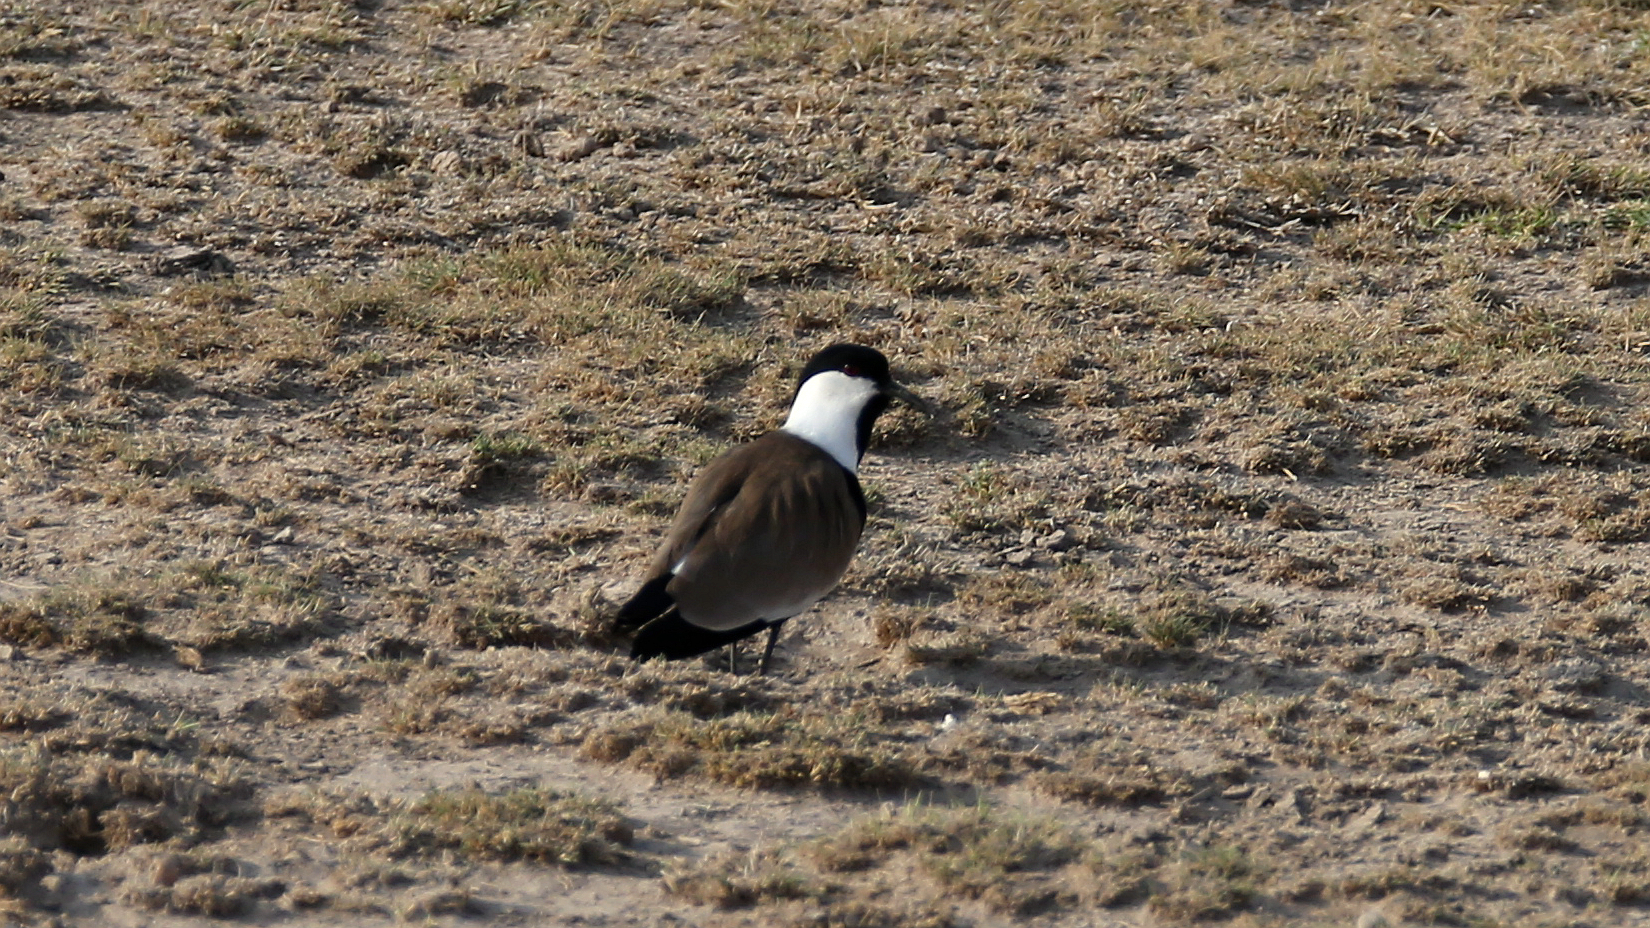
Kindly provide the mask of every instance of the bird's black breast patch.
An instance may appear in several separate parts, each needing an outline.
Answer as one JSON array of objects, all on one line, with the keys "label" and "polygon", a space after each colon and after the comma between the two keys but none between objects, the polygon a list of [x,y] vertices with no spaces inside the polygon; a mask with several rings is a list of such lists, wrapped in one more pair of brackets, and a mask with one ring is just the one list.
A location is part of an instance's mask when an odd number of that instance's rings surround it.
[{"label": "bird's black breast patch", "polygon": [[674,600],[666,588],[673,576],[667,573],[649,580],[620,609],[616,624],[620,630],[629,630],[634,629],[663,614],[674,605]]},{"label": "bird's black breast patch", "polygon": [[868,516],[868,505],[861,486],[855,474],[846,468],[842,468],[845,477],[857,510],[863,523]]}]

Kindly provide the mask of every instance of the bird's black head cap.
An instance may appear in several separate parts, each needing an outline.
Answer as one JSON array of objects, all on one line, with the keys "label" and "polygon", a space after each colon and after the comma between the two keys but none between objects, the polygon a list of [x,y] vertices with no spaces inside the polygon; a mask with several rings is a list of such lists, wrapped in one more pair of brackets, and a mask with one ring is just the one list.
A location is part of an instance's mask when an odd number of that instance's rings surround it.
[{"label": "bird's black head cap", "polygon": [[887,358],[881,352],[869,347],[848,343],[838,343],[821,350],[811,357],[799,379],[799,385],[816,374],[828,371],[839,371],[852,376],[868,378],[885,389],[893,382]]}]

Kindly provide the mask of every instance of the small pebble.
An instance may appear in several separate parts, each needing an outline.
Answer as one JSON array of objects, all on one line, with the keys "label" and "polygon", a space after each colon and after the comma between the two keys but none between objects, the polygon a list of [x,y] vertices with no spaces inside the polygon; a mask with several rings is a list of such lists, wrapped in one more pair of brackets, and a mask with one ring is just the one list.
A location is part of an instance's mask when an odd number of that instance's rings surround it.
[{"label": "small pebble", "polygon": [[1392,923],[1380,909],[1372,907],[1364,911],[1359,917],[1356,923],[1356,928],[1392,928]]},{"label": "small pebble", "polygon": [[557,150],[556,156],[560,161],[569,162],[580,160],[594,154],[602,145],[592,136],[583,136]]}]

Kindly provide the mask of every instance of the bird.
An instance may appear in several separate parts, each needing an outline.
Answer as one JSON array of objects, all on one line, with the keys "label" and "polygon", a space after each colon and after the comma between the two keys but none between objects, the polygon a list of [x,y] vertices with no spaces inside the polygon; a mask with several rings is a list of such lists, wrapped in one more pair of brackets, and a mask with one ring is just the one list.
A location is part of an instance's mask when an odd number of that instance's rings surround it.
[{"label": "bird", "polygon": [[645,571],[640,588],[620,608],[614,624],[618,632],[634,632],[631,655],[634,660],[690,658],[768,630],[758,673],[766,673],[783,624],[810,608],[835,587],[849,566],[866,521],[867,505],[857,474],[875,421],[895,399],[929,413],[929,404],[893,380],[884,354],[859,344],[837,343],[815,353],[804,366],[784,425],[708,463],[693,479],[672,524]]}]

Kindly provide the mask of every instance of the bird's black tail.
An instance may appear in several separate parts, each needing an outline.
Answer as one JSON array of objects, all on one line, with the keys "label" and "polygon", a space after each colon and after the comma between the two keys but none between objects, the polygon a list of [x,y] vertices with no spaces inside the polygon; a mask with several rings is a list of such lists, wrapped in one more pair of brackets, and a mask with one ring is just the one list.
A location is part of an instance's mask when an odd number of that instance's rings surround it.
[{"label": "bird's black tail", "polygon": [[688,622],[676,610],[672,610],[645,625],[634,639],[631,655],[634,660],[642,661],[657,657],[673,660],[696,656],[756,634],[769,624],[759,620],[734,629],[720,631],[701,628]]}]

